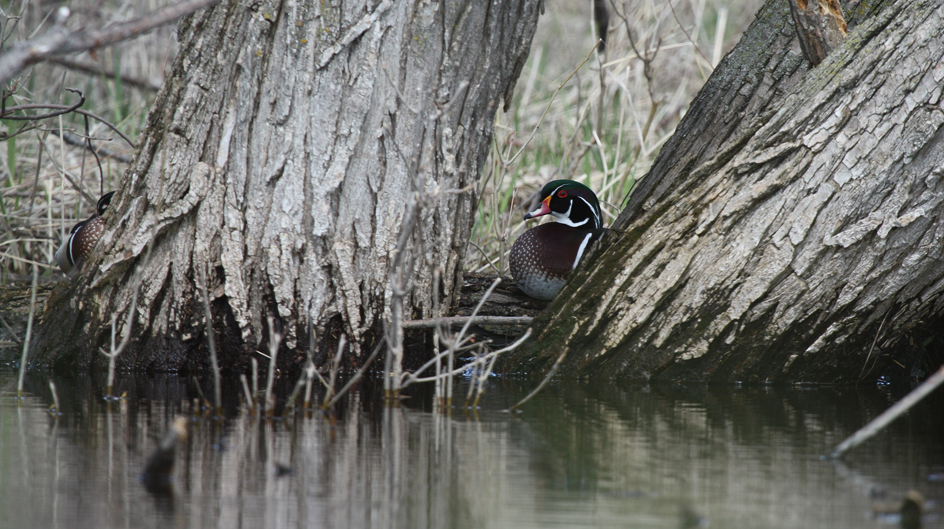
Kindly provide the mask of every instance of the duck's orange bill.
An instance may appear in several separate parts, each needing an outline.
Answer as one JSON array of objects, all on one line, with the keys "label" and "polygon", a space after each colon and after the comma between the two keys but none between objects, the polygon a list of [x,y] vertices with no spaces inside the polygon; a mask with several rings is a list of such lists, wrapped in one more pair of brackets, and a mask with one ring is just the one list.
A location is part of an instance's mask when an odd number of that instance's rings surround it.
[{"label": "duck's orange bill", "polygon": [[551,210],[549,204],[552,197],[548,195],[535,210],[528,213],[524,216],[524,221],[532,218],[550,214]]}]

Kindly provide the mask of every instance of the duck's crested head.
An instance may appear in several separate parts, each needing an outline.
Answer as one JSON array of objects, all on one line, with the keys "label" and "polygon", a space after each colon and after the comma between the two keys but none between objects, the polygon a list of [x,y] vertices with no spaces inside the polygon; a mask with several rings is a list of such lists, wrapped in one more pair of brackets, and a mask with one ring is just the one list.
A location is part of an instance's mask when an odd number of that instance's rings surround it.
[{"label": "duck's crested head", "polygon": [[543,187],[540,196],[540,203],[536,209],[525,215],[525,220],[549,214],[555,215],[557,222],[573,227],[585,229],[602,229],[602,216],[597,196],[590,188],[578,182],[570,180],[556,180],[548,183]]}]

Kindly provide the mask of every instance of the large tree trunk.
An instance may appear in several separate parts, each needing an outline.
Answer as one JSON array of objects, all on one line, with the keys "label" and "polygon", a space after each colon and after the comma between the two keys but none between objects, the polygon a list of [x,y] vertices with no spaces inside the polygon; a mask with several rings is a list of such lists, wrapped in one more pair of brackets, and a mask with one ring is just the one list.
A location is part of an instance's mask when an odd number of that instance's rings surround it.
[{"label": "large tree trunk", "polygon": [[944,315],[944,113],[941,106],[944,66],[944,13],[939,2],[903,0],[852,11],[849,22],[858,24],[841,46],[816,68],[808,69],[798,50],[787,1],[770,0],[732,53],[721,63],[615,224],[536,325],[537,340],[506,363],[506,369],[546,369],[562,356],[562,372],[636,378],[685,378],[769,381],[799,380],[854,381],[875,366],[888,362],[881,347]]},{"label": "large tree trunk", "polygon": [[[96,351],[110,339],[112,315],[118,315],[119,336],[139,278],[141,287],[132,332],[135,342],[118,361],[130,366],[173,370],[207,358],[190,352],[201,345],[205,323],[199,286],[207,276],[216,329],[223,337],[223,364],[242,363],[267,335],[266,316],[279,320],[288,346],[305,345],[309,323],[323,335],[344,331],[355,344],[376,336],[392,301],[391,271],[402,226],[416,224],[406,249],[419,259],[404,261],[413,286],[403,308],[406,315],[431,316],[433,289],[440,289],[448,308],[462,283],[459,268],[470,232],[476,198],[474,189],[488,150],[494,115],[503,97],[507,100],[527,55],[541,5],[539,0],[444,3],[401,1],[330,2],[287,0],[280,2],[226,2],[180,22],[180,49],[172,74],[153,109],[136,158],[105,218],[108,228],[93,259],[67,296],[52,302],[41,337],[40,362],[85,365],[102,358]],[[434,285],[433,267],[441,267],[441,283]]]}]

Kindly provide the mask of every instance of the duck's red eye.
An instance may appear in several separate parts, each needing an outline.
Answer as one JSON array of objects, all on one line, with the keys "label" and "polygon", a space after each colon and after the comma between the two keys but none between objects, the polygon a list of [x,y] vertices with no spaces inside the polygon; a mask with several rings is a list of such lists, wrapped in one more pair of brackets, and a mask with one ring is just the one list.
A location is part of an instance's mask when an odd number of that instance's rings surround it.
[{"label": "duck's red eye", "polygon": [[560,198],[566,198],[568,195],[567,191],[563,189],[562,189],[558,191],[557,196]]}]

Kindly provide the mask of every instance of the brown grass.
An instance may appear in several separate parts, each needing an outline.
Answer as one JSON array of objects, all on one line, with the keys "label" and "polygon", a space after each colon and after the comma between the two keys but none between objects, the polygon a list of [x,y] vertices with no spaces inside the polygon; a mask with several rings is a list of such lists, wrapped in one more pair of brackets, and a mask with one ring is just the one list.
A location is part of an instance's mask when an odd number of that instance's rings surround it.
[{"label": "brown grass", "polygon": [[533,197],[547,181],[570,178],[585,183],[599,194],[608,224],[614,219],[637,179],[641,179],[719,60],[733,47],[761,4],[760,0],[736,3],[724,0],[677,1],[673,3],[631,0],[612,4],[608,47],[604,54],[595,53],[578,68],[597,41],[592,19],[592,0],[578,2],[550,1],[540,22],[530,58],[519,79],[511,112],[497,115],[492,155],[483,174],[480,205],[467,262],[468,270],[507,272],[507,252],[517,235],[536,224],[521,220]]}]

